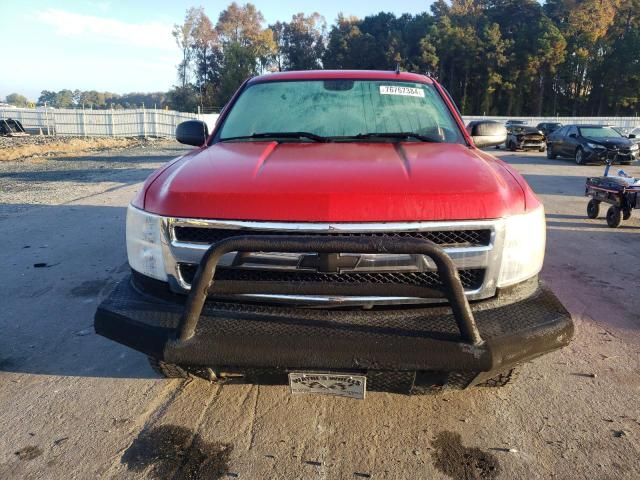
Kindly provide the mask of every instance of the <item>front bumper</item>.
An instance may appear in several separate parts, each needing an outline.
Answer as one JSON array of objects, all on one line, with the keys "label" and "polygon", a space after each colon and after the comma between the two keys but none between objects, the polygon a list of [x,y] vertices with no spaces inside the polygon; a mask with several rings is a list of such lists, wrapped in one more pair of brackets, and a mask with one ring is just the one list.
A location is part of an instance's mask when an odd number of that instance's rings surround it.
[{"label": "front bumper", "polygon": [[[384,239],[331,239],[315,237],[238,236],[213,244],[202,259],[189,296],[172,293],[167,284],[136,274],[124,280],[98,308],[95,317],[95,328],[97,333],[163,361],[200,369],[245,374],[258,371],[285,373],[293,370],[362,373],[374,378],[382,372],[392,372],[402,378],[400,391],[413,392],[420,382],[445,384],[455,377],[458,388],[479,383],[518,364],[568,344],[574,331],[570,315],[553,294],[534,279],[498,293],[494,298],[470,304],[466,298],[454,264],[444,251],[431,242],[406,240],[395,242]],[[314,309],[212,300],[213,295],[242,287],[213,280],[219,259],[228,251],[284,251],[417,253],[429,256],[437,265],[442,288],[438,290],[423,288],[423,296],[446,298],[448,304],[371,309]]]},{"label": "front bumper", "polygon": [[517,149],[524,150],[538,150],[546,148],[546,142],[541,140],[542,141],[528,140],[518,141],[517,140],[516,145]]},{"label": "front bumper", "polygon": [[604,163],[608,161],[621,163],[633,162],[637,160],[640,154],[637,150],[628,152],[621,152],[616,150],[600,149],[591,149],[585,150],[586,156],[585,161],[591,163],[591,162]]},{"label": "front bumper", "polygon": [[131,277],[127,277],[99,307],[95,317],[96,333],[166,362],[197,367],[206,366],[218,371],[241,373],[260,370],[285,372],[291,370],[320,371],[378,372],[382,371],[405,372],[419,377],[426,372],[465,374],[462,387],[478,383],[516,365],[568,344],[573,334],[573,325],[570,315],[549,289],[539,285],[530,296],[512,303],[506,298],[517,294],[500,293],[495,299],[474,303],[471,307],[484,343],[475,347],[460,341],[453,315],[446,306],[373,310],[343,310],[305,309],[265,305],[206,302],[195,336],[183,343],[175,340],[186,297],[168,293],[162,297],[142,293]]}]

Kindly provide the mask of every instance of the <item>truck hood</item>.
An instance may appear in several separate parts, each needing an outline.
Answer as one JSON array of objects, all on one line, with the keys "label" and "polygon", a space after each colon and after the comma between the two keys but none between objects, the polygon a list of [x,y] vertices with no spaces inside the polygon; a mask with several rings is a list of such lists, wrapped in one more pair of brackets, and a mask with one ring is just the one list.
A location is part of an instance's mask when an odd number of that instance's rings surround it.
[{"label": "truck hood", "polygon": [[144,210],[164,216],[208,219],[317,222],[385,222],[490,219],[524,212],[525,206],[524,181],[504,163],[479,150],[456,144],[405,142],[399,143],[310,143],[237,142],[219,143],[187,156],[169,166],[151,182],[144,195]]}]

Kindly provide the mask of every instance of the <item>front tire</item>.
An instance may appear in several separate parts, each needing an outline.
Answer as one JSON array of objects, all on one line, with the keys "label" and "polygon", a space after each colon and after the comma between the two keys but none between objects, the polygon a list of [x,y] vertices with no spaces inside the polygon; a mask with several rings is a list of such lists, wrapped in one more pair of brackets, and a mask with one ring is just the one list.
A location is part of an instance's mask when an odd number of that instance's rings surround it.
[{"label": "front tire", "polygon": [[509,142],[508,148],[511,152],[515,152],[517,149],[515,143],[511,142]]},{"label": "front tire", "polygon": [[580,147],[576,149],[575,156],[575,161],[577,165],[583,165],[584,163],[584,153],[582,149]]},{"label": "front tire", "polygon": [[631,209],[624,209],[622,212],[623,216],[623,220],[629,220],[631,217],[632,213]]},{"label": "front tire", "polygon": [[622,213],[621,209],[615,206],[613,206],[608,209],[606,218],[608,226],[611,228],[615,228],[619,227],[622,221]]},{"label": "front tire", "polygon": [[600,207],[600,202],[594,199],[592,199],[588,202],[587,209],[587,214],[588,218],[592,219],[596,219],[599,215]]},{"label": "front tire", "polygon": [[512,383],[516,378],[519,372],[519,368],[515,367],[511,369],[476,385],[479,387],[500,388]]},{"label": "front tire", "polygon": [[178,365],[167,363],[152,357],[148,357],[149,364],[154,371],[160,375],[166,378],[179,378],[186,379],[192,376],[184,369]]},{"label": "front tire", "polygon": [[551,147],[547,147],[547,159],[554,160],[557,158],[557,155],[553,153],[553,151]]},{"label": "front tire", "polygon": [[546,148],[546,146],[541,146],[543,147],[540,147],[538,151],[542,153],[545,152]]}]

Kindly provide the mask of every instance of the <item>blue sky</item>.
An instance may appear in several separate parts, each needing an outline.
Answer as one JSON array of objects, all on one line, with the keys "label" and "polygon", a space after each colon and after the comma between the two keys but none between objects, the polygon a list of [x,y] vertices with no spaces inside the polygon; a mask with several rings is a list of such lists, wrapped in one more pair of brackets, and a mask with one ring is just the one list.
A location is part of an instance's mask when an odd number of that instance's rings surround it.
[{"label": "blue sky", "polygon": [[[123,93],[137,91],[167,91],[176,81],[176,66],[179,61],[179,52],[171,35],[172,24],[181,22],[188,7],[201,5],[214,22],[230,1],[148,0],[88,0],[82,1],[0,0],[0,30],[3,40],[0,81],[0,100],[10,93],[17,92],[35,100],[43,89],[58,91],[63,88]],[[339,12],[360,17],[381,11],[417,13],[427,10],[431,2],[427,0],[398,0],[393,2],[378,0],[348,2],[336,0],[310,1],[277,0],[273,1],[252,1],[264,15],[267,23],[291,18],[292,14],[302,11],[306,13],[318,11],[331,25]]]}]

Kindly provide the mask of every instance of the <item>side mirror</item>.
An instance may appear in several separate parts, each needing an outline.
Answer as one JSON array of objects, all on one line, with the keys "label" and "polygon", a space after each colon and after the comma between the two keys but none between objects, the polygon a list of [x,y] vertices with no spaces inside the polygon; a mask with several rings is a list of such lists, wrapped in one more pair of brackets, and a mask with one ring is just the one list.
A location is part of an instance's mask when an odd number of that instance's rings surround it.
[{"label": "side mirror", "polygon": [[572,133],[568,136],[571,138],[577,138],[577,134],[576,133]]},{"label": "side mirror", "polygon": [[476,147],[481,148],[499,145],[506,142],[507,136],[507,130],[503,124],[493,121],[472,121],[467,126],[467,131],[471,137]]},{"label": "side mirror", "polygon": [[630,139],[635,139],[636,137],[636,135],[634,134],[629,134],[628,137]]},{"label": "side mirror", "polygon": [[179,124],[176,129],[176,140],[181,143],[200,147],[200,146],[204,145],[209,135],[208,126],[204,122],[197,120],[189,120]]}]

